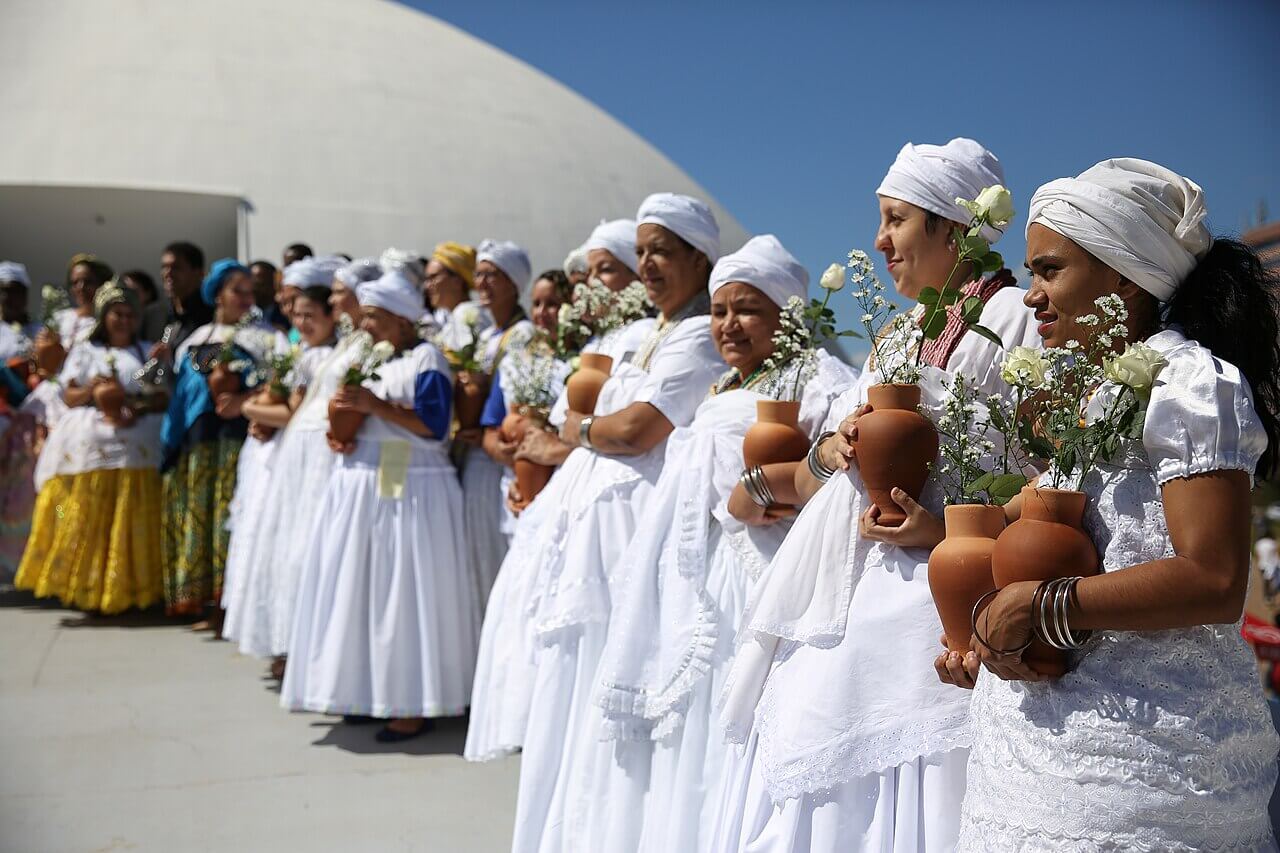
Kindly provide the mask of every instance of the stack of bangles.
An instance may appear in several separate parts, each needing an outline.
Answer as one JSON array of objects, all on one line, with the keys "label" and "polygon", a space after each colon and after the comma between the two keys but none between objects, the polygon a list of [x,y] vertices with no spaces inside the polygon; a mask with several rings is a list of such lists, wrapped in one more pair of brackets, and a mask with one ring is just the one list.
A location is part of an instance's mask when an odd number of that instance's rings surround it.
[{"label": "stack of bangles", "polygon": [[763,508],[767,508],[775,503],[774,496],[760,465],[755,465],[745,469],[740,477],[740,481],[749,498],[757,505]]},{"label": "stack of bangles", "polygon": [[1082,579],[1078,576],[1052,579],[1041,582],[1033,594],[1030,605],[1032,638],[1018,648],[1002,650],[994,647],[988,643],[979,630],[977,619],[985,602],[1000,591],[992,590],[985,594],[975,603],[971,619],[971,627],[974,638],[983,646],[994,654],[1004,656],[1022,654],[1036,638],[1057,650],[1072,651],[1081,649],[1092,635],[1092,630],[1072,631],[1068,619],[1068,606],[1074,595],[1076,584]]},{"label": "stack of bangles", "polygon": [[834,435],[835,431],[827,431],[820,434],[811,446],[806,457],[807,466],[811,475],[820,482],[826,483],[836,473],[835,469],[828,468],[821,460],[819,449],[823,442]]}]

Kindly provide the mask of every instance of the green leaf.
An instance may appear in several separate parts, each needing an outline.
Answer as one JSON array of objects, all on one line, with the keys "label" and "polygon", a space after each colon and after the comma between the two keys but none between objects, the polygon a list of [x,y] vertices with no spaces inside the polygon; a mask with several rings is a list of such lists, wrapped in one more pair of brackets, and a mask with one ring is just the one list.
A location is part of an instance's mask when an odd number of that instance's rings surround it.
[{"label": "green leaf", "polygon": [[852,337],[861,339],[862,335],[855,331],[850,330],[839,331],[838,336],[841,337]]},{"label": "green leaf", "polygon": [[949,307],[957,302],[962,294],[959,290],[953,289],[946,289],[939,295],[939,304],[945,307]]},{"label": "green leaf", "polygon": [[962,316],[966,323],[970,325],[977,323],[980,319],[983,311],[984,305],[981,299],[975,296],[970,296],[965,299],[962,308]]},{"label": "green leaf", "polygon": [[1009,473],[996,476],[987,491],[994,497],[1001,497],[1007,500],[1018,494],[1028,481],[1026,477],[1020,474]]},{"label": "green leaf", "polygon": [[967,491],[971,493],[979,492],[987,489],[996,478],[991,472],[987,472],[971,482],[967,487]]},{"label": "green leaf", "polygon": [[980,236],[974,235],[967,235],[960,240],[959,245],[960,253],[962,257],[972,259],[983,259],[990,251],[990,244]]},{"label": "green leaf", "polygon": [[1036,436],[1030,441],[1024,442],[1024,446],[1031,455],[1042,460],[1050,460],[1053,456],[1053,446],[1049,441],[1042,437]]},{"label": "green leaf", "polygon": [[974,332],[999,346],[1003,347],[1003,343],[999,336],[989,329],[977,323],[969,323],[969,330]]},{"label": "green leaf", "polygon": [[1004,267],[1004,262],[1000,253],[994,251],[990,251],[981,257],[982,268],[984,272],[996,272]]},{"label": "green leaf", "polygon": [[922,289],[917,298],[918,302],[924,305],[934,305],[938,302],[939,296],[939,292],[936,288],[926,286]]},{"label": "green leaf", "polygon": [[940,336],[946,327],[947,319],[946,314],[941,311],[935,311],[925,321],[921,327],[923,337],[927,340],[935,340]]}]

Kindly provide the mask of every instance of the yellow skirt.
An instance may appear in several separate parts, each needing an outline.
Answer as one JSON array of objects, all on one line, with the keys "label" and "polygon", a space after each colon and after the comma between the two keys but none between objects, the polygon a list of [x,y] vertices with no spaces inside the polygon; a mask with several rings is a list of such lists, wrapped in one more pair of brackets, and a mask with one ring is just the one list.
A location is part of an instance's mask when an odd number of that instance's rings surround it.
[{"label": "yellow skirt", "polygon": [[161,548],[161,477],[155,469],[116,469],[57,476],[47,481],[37,496],[29,539],[15,579],[16,587],[33,591],[37,597],[57,597],[65,606],[112,615],[133,607],[146,608],[164,599]]}]

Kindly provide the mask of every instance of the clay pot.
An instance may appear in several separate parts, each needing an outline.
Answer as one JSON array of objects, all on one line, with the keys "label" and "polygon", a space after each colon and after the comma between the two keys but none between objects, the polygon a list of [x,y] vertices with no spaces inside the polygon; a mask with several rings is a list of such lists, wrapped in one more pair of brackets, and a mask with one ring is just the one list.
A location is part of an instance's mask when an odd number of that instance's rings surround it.
[{"label": "clay pot", "polygon": [[858,434],[854,446],[859,472],[871,498],[880,510],[878,522],[881,526],[896,527],[905,522],[906,515],[891,498],[891,490],[897,486],[917,501],[929,476],[929,466],[936,459],[939,443],[937,431],[931,421],[917,411],[921,398],[920,386],[910,384],[880,384],[868,388],[868,402],[873,409],[857,421]]},{"label": "clay pot", "polygon": [[37,342],[34,346],[34,355],[39,374],[45,377],[56,377],[63,365],[67,354],[65,348],[55,339],[41,343]]},{"label": "clay pot", "polygon": [[947,506],[944,511],[946,538],[932,551],[928,563],[929,587],[940,617],[950,650],[963,654],[970,649],[972,611],[979,598],[996,587],[991,570],[992,555],[996,542],[1005,525],[1004,511],[1001,507],[975,504]]},{"label": "clay pot", "polygon": [[94,404],[109,422],[118,423],[122,418],[122,409],[126,400],[125,390],[117,379],[113,378],[111,380],[94,386],[92,393]]},{"label": "clay pot", "polygon": [[[1096,548],[1081,524],[1087,496],[1081,492],[1025,486],[1021,491],[1022,501],[1020,518],[1008,526],[998,537],[992,556],[992,569],[995,586],[1001,588],[1018,581],[1038,581],[1071,576],[1089,576],[1098,573],[1099,559]],[[1060,674],[1065,670],[1065,654],[1036,640],[1022,658],[1040,672]]]},{"label": "clay pot", "polygon": [[460,430],[478,428],[489,390],[488,379],[483,375],[465,371],[458,373],[455,385],[454,407]]},{"label": "clay pot", "polygon": [[569,379],[566,385],[568,409],[586,415],[592,414],[601,389],[610,376],[612,365],[612,358],[598,353],[582,353],[580,357],[579,368]]},{"label": "clay pot", "polygon": [[329,436],[335,440],[344,444],[355,440],[356,436],[366,417],[365,413],[347,409],[340,409],[336,407],[336,400],[332,397],[328,404]]},{"label": "clay pot", "polygon": [[241,377],[222,364],[217,364],[211,371],[207,377],[207,384],[212,398],[216,401],[218,397],[225,393],[235,393],[240,390],[242,381]]},{"label": "clay pot", "polygon": [[[279,392],[272,383],[257,394],[257,401],[262,404],[269,405],[279,405],[287,402],[287,396]],[[278,428],[262,424],[255,424],[256,437],[263,441],[269,440],[278,432]]]},{"label": "clay pot", "polygon": [[[525,504],[531,501],[545,486],[554,472],[554,466],[549,466],[518,458],[513,464],[518,487]],[[500,427],[500,431],[504,440],[510,442],[517,442],[523,439],[530,429],[540,428],[540,420],[512,410],[504,419]]]},{"label": "clay pot", "polygon": [[799,429],[798,420],[800,404],[796,401],[758,400],[757,405],[757,421],[748,428],[743,441],[743,459],[747,467],[775,463],[799,461],[805,457],[809,449],[810,443],[807,436]]}]

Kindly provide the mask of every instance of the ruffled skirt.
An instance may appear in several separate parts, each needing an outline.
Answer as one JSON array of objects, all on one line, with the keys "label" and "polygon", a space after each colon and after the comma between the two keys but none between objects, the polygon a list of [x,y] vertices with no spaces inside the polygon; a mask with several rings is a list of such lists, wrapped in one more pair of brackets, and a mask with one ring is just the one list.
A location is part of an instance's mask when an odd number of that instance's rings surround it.
[{"label": "ruffled skirt", "polygon": [[438,463],[411,461],[400,498],[379,496],[376,442],[360,442],[354,455],[344,458],[330,475],[304,562],[280,704],[288,709],[394,718],[453,716],[463,713],[470,696],[479,625],[478,607],[463,557],[460,490],[452,469],[441,454]]},{"label": "ruffled skirt", "polygon": [[221,606],[228,611],[223,633],[223,637],[235,637],[227,632],[227,625],[231,623],[233,604],[243,600],[244,585],[247,577],[247,564],[252,554],[260,527],[261,509],[271,482],[269,470],[279,442],[274,438],[265,442],[253,437],[247,437],[238,458],[235,491],[230,505],[227,526],[230,533],[222,593]]},{"label": "ruffled skirt", "polygon": [[0,581],[10,579],[21,561],[30,531],[35,497],[33,474],[36,461],[36,420],[26,412],[16,412],[11,419],[7,429],[0,433]]},{"label": "ruffled skirt", "polygon": [[229,540],[227,525],[234,491],[238,458],[244,439],[240,437],[226,437],[192,444],[179,455],[173,466],[163,474],[163,551],[166,610],[171,614],[199,614],[210,604],[220,601]]},{"label": "ruffled skirt", "polygon": [[33,591],[39,597],[57,597],[65,606],[112,615],[133,608],[146,609],[164,597],[160,534],[157,522],[161,514],[161,485],[159,473],[154,468],[97,470],[73,475],[59,475],[48,480],[37,498],[32,531],[15,579],[16,587]]},{"label": "ruffled skirt", "polygon": [[502,479],[504,467],[494,462],[481,448],[468,448],[461,474],[465,528],[465,545],[468,565],[482,613],[507,550],[507,539],[502,530],[505,510],[503,504]]}]

